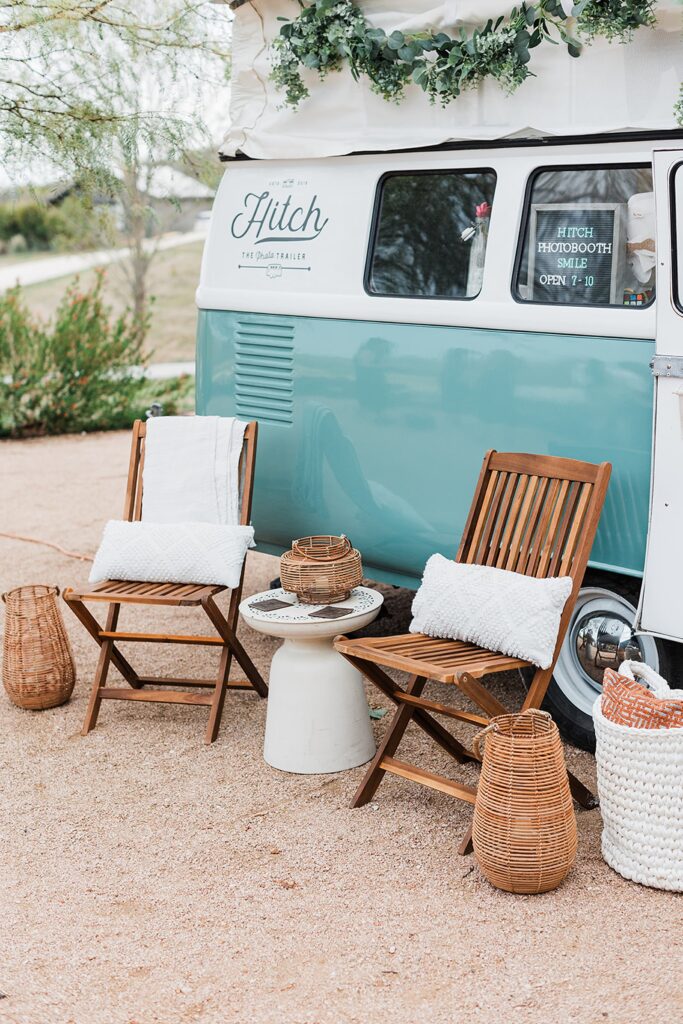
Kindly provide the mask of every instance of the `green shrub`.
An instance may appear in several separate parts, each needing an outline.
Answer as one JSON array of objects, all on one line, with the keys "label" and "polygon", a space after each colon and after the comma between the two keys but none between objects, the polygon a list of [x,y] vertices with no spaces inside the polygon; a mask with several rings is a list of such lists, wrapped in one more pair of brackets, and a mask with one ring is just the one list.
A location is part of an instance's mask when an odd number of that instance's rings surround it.
[{"label": "green shrub", "polygon": [[19,436],[109,429],[129,426],[153,400],[163,402],[165,413],[173,413],[191,389],[191,382],[150,382],[142,376],[146,360],[142,353],[142,338],[147,325],[135,324],[128,314],[113,320],[102,298],[103,273],[99,273],[92,288],[81,292],[77,281],[67,289],[51,322],[41,322],[30,315],[18,286],[0,297],[0,435]]},{"label": "green shrub", "polygon": [[63,201],[58,210],[61,220],[61,227],[51,239],[51,247],[60,250],[87,250],[96,249],[104,245],[111,246],[116,245],[117,235],[114,208],[106,206],[93,204],[88,198],[77,195],[69,195]]},{"label": "green shrub", "polygon": [[44,250],[49,248],[57,237],[70,234],[70,228],[67,219],[61,210],[38,202],[6,204],[0,206],[0,239],[7,241],[16,236],[23,236],[28,248],[34,250]]}]

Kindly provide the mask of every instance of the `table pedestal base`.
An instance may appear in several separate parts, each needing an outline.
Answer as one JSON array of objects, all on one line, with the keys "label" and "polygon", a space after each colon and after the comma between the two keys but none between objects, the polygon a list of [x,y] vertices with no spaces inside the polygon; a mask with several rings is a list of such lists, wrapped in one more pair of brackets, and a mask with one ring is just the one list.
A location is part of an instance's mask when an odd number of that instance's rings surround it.
[{"label": "table pedestal base", "polygon": [[331,638],[301,640],[286,639],[274,656],[271,664],[264,755],[266,762],[274,768],[294,773],[311,774],[339,772],[366,763],[374,756],[376,751],[361,674],[334,650]]}]

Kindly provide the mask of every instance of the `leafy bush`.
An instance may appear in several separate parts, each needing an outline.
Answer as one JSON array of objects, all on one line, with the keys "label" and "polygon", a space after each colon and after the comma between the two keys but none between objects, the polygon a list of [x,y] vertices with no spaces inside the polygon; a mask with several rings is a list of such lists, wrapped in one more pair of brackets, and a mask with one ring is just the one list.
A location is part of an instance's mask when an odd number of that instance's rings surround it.
[{"label": "leafy bush", "polygon": [[51,248],[71,251],[96,249],[104,245],[111,246],[116,245],[117,235],[114,208],[104,205],[96,205],[88,197],[73,194],[66,197],[58,208],[62,223],[60,230],[51,239]]},{"label": "leafy bush", "polygon": [[7,241],[16,236],[23,236],[29,249],[45,250],[49,248],[57,237],[70,234],[69,222],[61,210],[36,202],[31,203],[5,204],[0,206],[0,239]]},{"label": "leafy bush", "polygon": [[14,288],[0,298],[0,435],[19,436],[121,428],[130,425],[154,399],[163,403],[165,412],[172,414],[191,391],[191,381],[150,382],[142,375],[146,360],[142,352],[142,340],[147,324],[136,324],[127,313],[113,321],[101,295],[104,275],[100,272],[90,290],[81,292],[77,281],[68,288],[57,309],[53,322],[42,322],[33,318],[22,299],[20,287]]}]

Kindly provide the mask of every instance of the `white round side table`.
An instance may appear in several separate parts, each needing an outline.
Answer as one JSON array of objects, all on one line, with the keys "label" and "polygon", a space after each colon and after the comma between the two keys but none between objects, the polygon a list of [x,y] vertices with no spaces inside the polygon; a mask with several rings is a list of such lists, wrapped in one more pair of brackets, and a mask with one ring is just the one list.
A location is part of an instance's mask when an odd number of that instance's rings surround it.
[{"label": "white round side table", "polygon": [[[376,617],[383,602],[383,596],[375,590],[357,586],[346,601],[336,603],[331,607],[350,610],[348,614],[334,618],[313,618],[310,614],[326,606],[303,604],[294,595],[279,588],[251,596],[240,604],[240,612],[245,622],[255,630],[285,640],[272,658],[264,749],[264,759],[272,767],[288,772],[306,774],[330,773],[352,768],[367,762],[375,755],[375,746],[361,674],[333,649],[334,636],[363,628]],[[271,600],[287,602],[288,606],[266,611],[252,606]]]}]

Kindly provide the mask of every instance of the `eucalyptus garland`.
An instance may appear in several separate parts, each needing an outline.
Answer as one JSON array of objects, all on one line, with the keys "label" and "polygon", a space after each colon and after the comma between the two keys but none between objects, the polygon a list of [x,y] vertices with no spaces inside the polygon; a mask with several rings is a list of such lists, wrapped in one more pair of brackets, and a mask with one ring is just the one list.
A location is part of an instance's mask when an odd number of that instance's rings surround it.
[{"label": "eucalyptus garland", "polygon": [[656,21],[655,8],[655,0],[644,1],[636,0],[585,0],[576,6],[581,34],[589,39],[599,36],[612,40],[626,42],[631,39],[635,30],[641,27],[652,27]]},{"label": "eucalyptus garland", "polygon": [[295,107],[310,94],[301,74],[302,67],[315,70],[321,79],[348,63],[354,79],[367,78],[373,91],[386,100],[399,103],[409,82],[418,84],[432,101],[445,105],[489,77],[495,79],[508,92],[512,92],[530,76],[530,51],[544,42],[564,42],[571,56],[578,57],[581,51],[581,35],[590,40],[598,35],[625,42],[640,25],[653,25],[655,0],[581,0],[573,6],[571,22],[560,0],[524,2],[509,13],[468,34],[463,27],[456,36],[426,32],[406,34],[396,30],[388,35],[381,29],[371,27],[354,0],[314,0],[306,6],[299,0],[302,11],[294,20],[286,20],[273,44],[272,80],[284,91],[286,105]]}]

